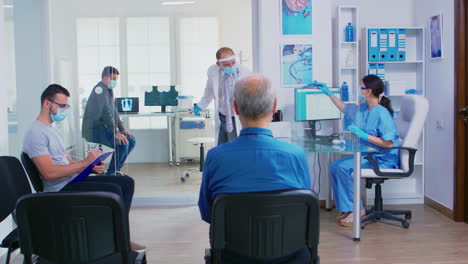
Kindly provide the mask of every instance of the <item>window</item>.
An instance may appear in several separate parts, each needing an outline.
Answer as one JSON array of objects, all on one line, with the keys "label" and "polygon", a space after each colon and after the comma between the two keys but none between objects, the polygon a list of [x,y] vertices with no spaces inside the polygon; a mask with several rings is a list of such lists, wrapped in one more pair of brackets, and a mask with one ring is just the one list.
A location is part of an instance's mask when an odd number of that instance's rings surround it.
[{"label": "window", "polygon": [[[169,17],[140,17],[138,18],[127,18],[126,32],[127,36],[128,83],[128,96],[140,97],[140,109],[144,109],[144,95],[145,91],[151,91],[151,87],[155,85],[167,85],[171,84],[171,55]],[[167,128],[166,117],[131,117],[129,120],[129,126],[133,129],[144,129]]]},{"label": "window", "polygon": [[194,96],[193,102],[198,102],[203,95],[204,89],[206,85],[208,67],[216,62],[215,53],[219,47],[218,26],[218,17],[187,17],[180,19],[179,24],[180,70],[180,92],[185,95],[190,95]]},{"label": "window", "polygon": [[[120,56],[119,33],[119,19],[112,17],[104,18],[77,18],[77,46],[78,68],[78,91],[81,103],[83,99],[87,99],[92,89],[101,78],[102,69],[106,66],[113,66],[120,70]],[[116,97],[121,95],[121,89],[116,89],[114,94]],[[80,106],[80,117],[83,113],[83,110]]]},{"label": "window", "polygon": [[[172,23],[173,19],[169,17],[126,17],[124,29],[119,27],[119,18],[110,17],[106,18],[77,18],[78,73],[80,102],[87,98],[95,84],[101,79],[101,72],[104,67],[110,65],[120,70],[120,62],[122,56],[122,63],[126,63],[126,78],[121,79],[126,82],[121,84],[114,94],[116,98],[122,94],[140,98],[140,112],[159,111],[159,107],[144,107],[144,91],[151,91],[151,87],[155,85],[163,86],[174,85],[181,95],[190,95],[194,96],[193,102],[198,102],[203,94],[207,79],[206,72],[209,66],[215,62],[215,53],[219,46],[218,17],[184,17],[179,19],[177,26]],[[129,129],[167,129],[167,122],[165,117],[129,117]],[[126,36],[126,43],[120,43],[120,32]],[[80,107],[80,116],[83,112],[83,107]]]}]

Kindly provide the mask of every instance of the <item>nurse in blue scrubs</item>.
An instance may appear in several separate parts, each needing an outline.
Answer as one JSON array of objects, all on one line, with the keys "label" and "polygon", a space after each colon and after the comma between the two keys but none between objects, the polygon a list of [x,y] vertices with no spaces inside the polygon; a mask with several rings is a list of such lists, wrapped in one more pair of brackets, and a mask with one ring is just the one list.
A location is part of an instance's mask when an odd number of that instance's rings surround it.
[{"label": "nurse in blue scrubs", "polygon": [[[361,144],[368,145],[374,149],[379,150],[384,148],[397,147],[399,138],[397,128],[393,116],[393,112],[390,99],[384,96],[384,85],[381,79],[375,75],[367,75],[362,80],[361,94],[360,99],[361,103],[357,105],[351,104],[346,104],[332,94],[325,84],[316,82],[317,88],[321,90],[330,97],[332,101],[353,123],[347,128],[360,139]],[[341,213],[337,218],[340,224],[344,226],[352,226],[353,216],[353,183],[354,157],[348,157],[336,160],[331,165],[330,174],[336,207]],[[397,150],[391,150],[375,156],[380,168],[399,168],[399,156]],[[363,158],[361,164],[362,168],[371,168],[369,162]],[[365,210],[361,210],[361,215],[365,215]],[[367,154],[363,153],[363,157]]]}]

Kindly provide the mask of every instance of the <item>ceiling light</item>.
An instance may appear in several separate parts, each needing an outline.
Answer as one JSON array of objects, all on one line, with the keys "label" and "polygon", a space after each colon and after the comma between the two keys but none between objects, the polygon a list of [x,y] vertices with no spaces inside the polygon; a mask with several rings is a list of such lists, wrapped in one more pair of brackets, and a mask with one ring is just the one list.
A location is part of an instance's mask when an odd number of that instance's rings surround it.
[{"label": "ceiling light", "polygon": [[196,2],[194,1],[177,1],[179,2],[174,1],[170,1],[168,2],[162,2],[162,5],[180,5],[189,4],[193,4]]},{"label": "ceiling light", "polygon": [[7,8],[12,8],[15,6],[11,5],[5,5],[2,7]]}]

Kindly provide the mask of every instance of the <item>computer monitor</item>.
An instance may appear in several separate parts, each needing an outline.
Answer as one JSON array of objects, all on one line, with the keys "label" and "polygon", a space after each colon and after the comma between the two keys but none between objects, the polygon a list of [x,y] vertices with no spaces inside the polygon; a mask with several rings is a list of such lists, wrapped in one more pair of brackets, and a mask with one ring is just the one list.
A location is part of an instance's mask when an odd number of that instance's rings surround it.
[{"label": "computer monitor", "polygon": [[139,98],[137,97],[123,97],[121,98],[115,98],[115,102],[117,109],[119,113],[138,113],[139,111]]},{"label": "computer monitor", "polygon": [[166,106],[177,106],[178,104],[178,93],[175,89],[175,86],[170,86],[170,90],[166,92],[167,91],[162,92],[158,91],[158,86],[152,86],[152,91],[150,92],[145,92],[145,106],[161,106],[161,112],[166,112]]},{"label": "computer monitor", "polygon": [[[295,88],[295,121],[310,121],[310,124],[312,132],[312,137],[316,137],[315,121],[323,120],[332,120],[341,118],[341,114],[340,110],[336,107],[329,97],[319,90],[314,88]],[[337,97],[340,98],[340,88],[330,88],[331,92]]]}]

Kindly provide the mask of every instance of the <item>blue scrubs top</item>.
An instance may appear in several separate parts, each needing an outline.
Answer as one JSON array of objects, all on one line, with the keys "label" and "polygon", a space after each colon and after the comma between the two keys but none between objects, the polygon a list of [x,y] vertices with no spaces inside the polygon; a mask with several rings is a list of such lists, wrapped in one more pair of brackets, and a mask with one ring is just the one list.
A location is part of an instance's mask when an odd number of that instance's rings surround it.
[{"label": "blue scrubs top", "polygon": [[[369,112],[369,106],[366,102],[359,105],[346,104],[344,109],[345,117],[350,119],[353,124],[357,126],[370,135],[381,138],[386,141],[393,141],[393,147],[399,147],[399,136],[395,121],[389,111],[382,105],[377,105]],[[388,168],[399,168],[399,154],[398,150],[392,150],[374,156],[379,163],[386,166]],[[366,140],[361,139],[361,143],[369,146],[378,150],[384,149],[381,147],[373,144]]]}]

